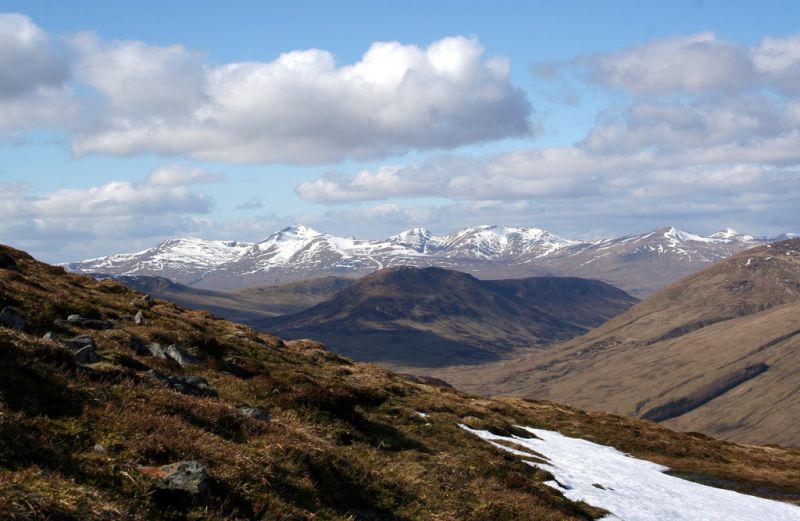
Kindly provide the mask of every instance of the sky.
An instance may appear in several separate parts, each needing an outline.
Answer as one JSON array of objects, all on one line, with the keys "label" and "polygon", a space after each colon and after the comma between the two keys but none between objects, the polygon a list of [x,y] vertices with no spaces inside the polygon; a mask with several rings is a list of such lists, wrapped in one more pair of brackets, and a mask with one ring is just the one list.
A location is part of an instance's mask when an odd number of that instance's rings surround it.
[{"label": "sky", "polygon": [[170,236],[256,241],[289,224],[302,223],[325,232],[377,239],[417,226],[441,234],[480,224],[538,227],[568,238],[587,239],[625,235],[669,225],[708,234],[728,227],[760,236],[800,230],[800,2],[675,1],[541,2],[267,2],[111,1],[53,2],[0,0],[0,240],[50,262],[65,262],[149,247]]}]

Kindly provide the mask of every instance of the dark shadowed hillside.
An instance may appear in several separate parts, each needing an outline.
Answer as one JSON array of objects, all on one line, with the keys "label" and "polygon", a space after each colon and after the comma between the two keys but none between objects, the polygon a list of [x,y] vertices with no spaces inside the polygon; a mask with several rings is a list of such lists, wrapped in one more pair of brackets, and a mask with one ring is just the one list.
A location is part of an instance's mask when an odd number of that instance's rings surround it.
[{"label": "dark shadowed hillside", "polygon": [[406,268],[385,269],[363,278],[338,293],[332,298],[314,307],[296,314],[261,321],[258,326],[292,338],[309,337],[321,339],[333,350],[360,360],[381,362],[399,367],[432,367],[462,363],[479,363],[494,359],[515,349],[546,344],[578,335],[627,309],[637,300],[624,292],[605,283],[583,279],[545,277],[497,281],[481,281],[470,275],[440,268]]},{"label": "dark shadowed hillside", "polygon": [[[264,318],[293,313],[309,308],[333,296],[340,290],[351,284],[355,280],[342,277],[326,277],[297,281],[275,286],[259,287],[231,292],[225,292],[201,289],[174,282],[166,278],[143,275],[116,275],[112,277],[133,289],[168,300],[189,308],[206,310],[217,316],[245,324],[253,324]],[[100,279],[107,276],[99,274]]]}]

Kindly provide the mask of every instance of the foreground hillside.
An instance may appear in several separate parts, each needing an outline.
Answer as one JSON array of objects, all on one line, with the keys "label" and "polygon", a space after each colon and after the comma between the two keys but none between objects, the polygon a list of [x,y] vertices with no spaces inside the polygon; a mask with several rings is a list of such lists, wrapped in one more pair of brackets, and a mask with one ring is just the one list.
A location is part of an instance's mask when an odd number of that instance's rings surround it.
[{"label": "foreground hillside", "polygon": [[6,519],[156,519],[589,519],[603,515],[599,509],[564,499],[548,471],[534,469],[515,455],[476,436],[519,434],[530,440],[531,432],[511,426],[521,424],[611,445],[628,454],[667,465],[681,475],[791,502],[800,498],[800,484],[796,478],[800,452],[725,443],[700,435],[679,434],[653,423],[519,399],[482,399],[450,389],[407,380],[377,367],[350,362],[309,341],[290,342],[160,300],[152,301],[114,281],[97,281],[36,262],[24,253],[0,246],[0,517]]},{"label": "foreground hillside", "polygon": [[577,278],[541,277],[492,281],[479,280],[468,274],[437,268],[386,268],[358,280],[320,304],[295,314],[251,322],[259,328],[291,338],[314,338],[325,343],[332,351],[363,361],[375,362],[413,372],[447,365],[484,363],[517,349],[544,345],[579,335],[628,309],[638,301],[623,291],[602,282]]},{"label": "foreground hillside", "polygon": [[444,376],[469,389],[490,394],[501,393],[555,400],[591,409],[605,410],[660,421],[676,429],[700,431],[727,439],[761,443],[772,443],[800,447],[800,246],[800,240],[790,240],[749,250],[674,284],[588,334],[551,348],[483,369]]}]

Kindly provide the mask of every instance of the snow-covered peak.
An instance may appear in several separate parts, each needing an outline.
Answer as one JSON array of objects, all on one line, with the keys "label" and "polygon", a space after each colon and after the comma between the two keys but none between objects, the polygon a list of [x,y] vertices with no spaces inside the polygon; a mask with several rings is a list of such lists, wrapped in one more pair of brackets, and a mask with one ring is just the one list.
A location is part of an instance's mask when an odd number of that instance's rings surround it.
[{"label": "snow-covered peak", "polygon": [[539,228],[524,228],[483,225],[463,229],[443,238],[443,243],[452,251],[470,257],[484,258],[488,259],[513,256],[525,253],[534,253],[540,256],[546,255],[565,246],[576,244],[578,242],[564,239]]},{"label": "snow-covered peak", "polygon": [[410,229],[389,237],[388,241],[392,244],[394,244],[408,247],[416,251],[421,252],[426,251],[428,244],[434,236],[428,229],[419,227]]},{"label": "snow-covered peak", "polygon": [[669,227],[662,235],[672,243],[699,242],[709,243],[712,242],[716,242],[715,238],[702,236],[673,227]]},{"label": "snow-covered peak", "polygon": [[731,241],[753,241],[754,237],[751,235],[742,234],[736,231],[731,228],[726,228],[725,230],[711,234],[709,237],[719,239]]}]

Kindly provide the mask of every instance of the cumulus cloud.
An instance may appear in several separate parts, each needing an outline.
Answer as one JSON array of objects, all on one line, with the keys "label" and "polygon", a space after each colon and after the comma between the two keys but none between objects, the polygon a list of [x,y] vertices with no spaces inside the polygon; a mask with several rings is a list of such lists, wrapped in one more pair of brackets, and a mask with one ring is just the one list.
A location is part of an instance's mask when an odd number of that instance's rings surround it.
[{"label": "cumulus cloud", "polygon": [[695,93],[712,89],[739,90],[749,85],[753,79],[753,66],[745,48],[719,39],[712,33],[702,33],[694,35],[653,41],[644,45],[607,54],[586,57],[581,61],[588,66],[591,79],[602,84],[624,88],[636,94],[671,94],[683,92]]},{"label": "cumulus cloud", "polygon": [[159,166],[149,174],[146,179],[146,183],[150,185],[175,186],[179,186],[192,184],[211,183],[221,181],[227,178],[224,174],[208,172],[200,168],[188,168],[180,165],[172,164]]},{"label": "cumulus cloud", "polygon": [[192,191],[185,186],[146,181],[141,182],[113,181],[100,186],[78,189],[64,189],[41,195],[32,194],[26,184],[0,185],[0,235],[6,240],[35,252],[45,250],[52,256],[66,246],[78,250],[95,247],[98,243],[117,244],[129,248],[127,241],[161,236],[191,227],[196,217],[210,212],[214,201],[205,194]]},{"label": "cumulus cloud", "polygon": [[67,83],[70,77],[66,54],[56,47],[45,32],[24,15],[0,13],[0,135],[13,134],[40,127],[64,126],[74,114],[76,102]]},{"label": "cumulus cloud", "polygon": [[201,53],[180,45],[158,46],[139,41],[106,41],[87,31],[58,41],[70,53],[59,51],[47,33],[23,15],[0,13],[0,131],[10,132],[41,128],[67,131],[75,154],[129,155],[150,153],[237,163],[288,163],[311,164],[389,156],[413,150],[444,149],[531,133],[531,108],[524,91],[511,85],[508,60],[486,56],[477,39],[454,36],[436,41],[425,47],[394,42],[375,42],[355,64],[338,64],[333,54],[323,49],[291,50],[273,60],[213,64]]},{"label": "cumulus cloud", "polygon": [[411,149],[446,148],[529,133],[530,108],[525,93],[510,84],[508,61],[499,58],[485,59],[478,41],[461,37],[444,38],[425,48],[393,42],[376,42],[356,64],[339,66],[330,52],[317,49],[288,52],[269,62],[234,63],[213,67],[203,64],[197,55],[179,46],[154,48],[135,41],[104,44],[89,36],[78,39],[79,77],[102,93],[114,116],[74,140],[74,149],[78,154],[95,153],[126,155],[149,152],[239,163],[321,163],[349,158],[368,158],[403,153]]}]

